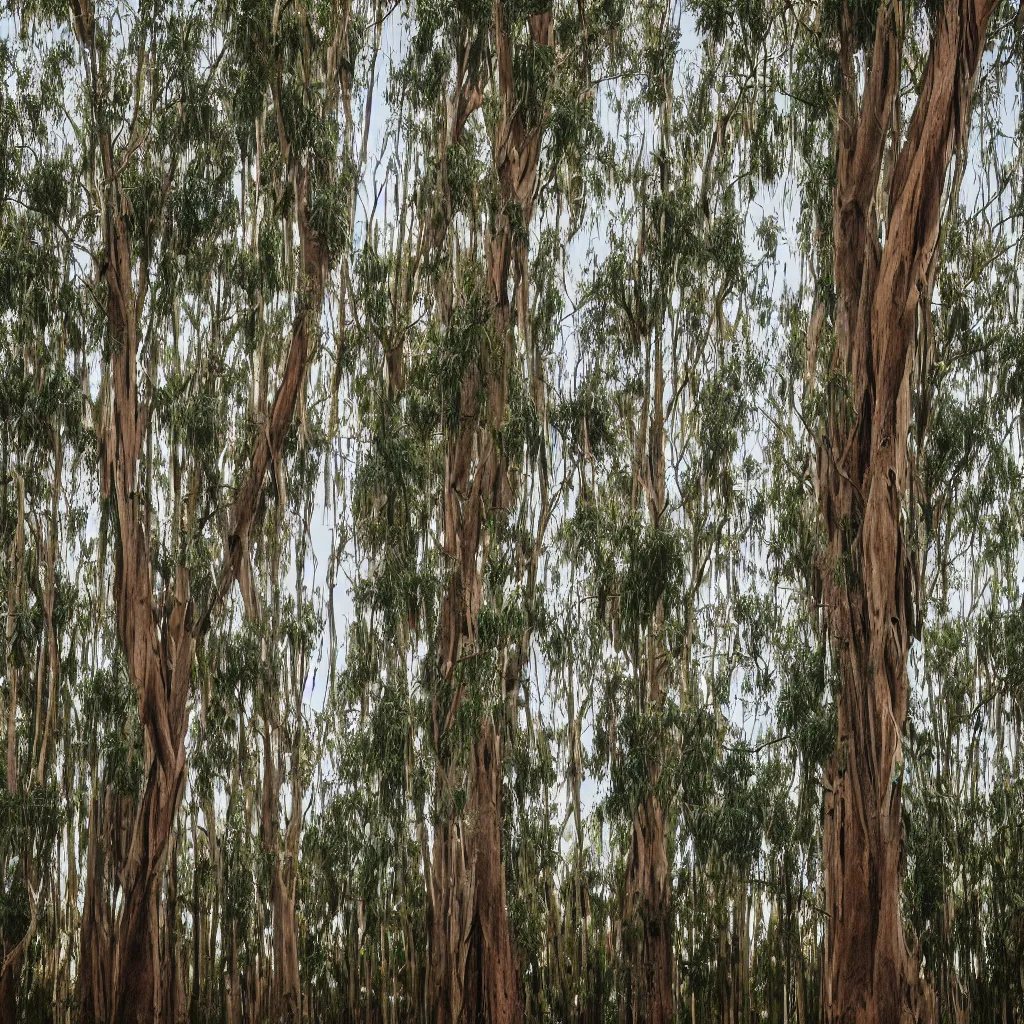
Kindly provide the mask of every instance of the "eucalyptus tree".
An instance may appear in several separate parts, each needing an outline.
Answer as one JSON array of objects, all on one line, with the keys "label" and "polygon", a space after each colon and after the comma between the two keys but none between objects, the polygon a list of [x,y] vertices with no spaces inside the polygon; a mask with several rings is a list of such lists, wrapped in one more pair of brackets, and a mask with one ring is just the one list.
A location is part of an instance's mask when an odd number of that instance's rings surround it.
[{"label": "eucalyptus tree", "polygon": [[673,1020],[1018,1019],[1022,881],[1019,282],[1020,132],[1013,101],[1019,40],[1007,6],[986,2],[536,2],[76,3],[11,5],[0,26],[0,560],[5,791],[0,806],[0,1014],[7,1020]]},{"label": "eucalyptus tree", "polygon": [[[618,158],[632,172],[619,174],[607,230],[610,252],[589,281],[578,337],[576,385],[555,422],[580,470],[574,512],[561,529],[566,558],[582,574],[598,630],[594,702],[601,700],[595,761],[612,769],[607,812],[617,831],[624,823],[619,901],[611,927],[620,968],[616,991],[625,1019],[669,1019],[679,1011],[678,959],[687,959],[691,996],[699,973],[685,949],[673,950],[680,895],[677,884],[680,856],[697,836],[699,810],[679,807],[702,789],[698,767],[728,731],[719,708],[728,701],[729,629],[720,634],[719,587],[734,577],[738,550],[724,539],[743,530],[742,449],[760,369],[739,297],[749,266],[744,253],[742,212],[752,167],[733,147],[729,121],[747,106],[748,97],[723,64],[709,60],[689,76],[672,68],[680,45],[677,5],[650,5],[636,11],[630,21],[636,90],[623,105],[624,137],[637,139]],[[724,900],[748,886],[742,873]],[[738,155],[742,188],[734,175]],[[707,790],[694,802],[705,806]]]},{"label": "eucalyptus tree", "polygon": [[[900,851],[902,843],[903,732],[908,708],[907,656],[916,619],[909,551],[900,518],[908,481],[909,373],[914,357],[916,319],[920,305],[930,303],[945,173],[954,148],[963,145],[968,132],[973,83],[984,49],[995,2],[945,3],[933,16],[930,45],[905,137],[899,100],[905,40],[915,14],[899,5],[881,4],[874,20],[844,6],[838,21],[839,63],[833,272],[836,292],[834,369],[841,379],[831,390],[831,408],[819,455],[820,495],[828,542],[823,568],[823,595],[840,685],[838,754],[830,765],[825,808],[825,872],[829,919],[830,1019],[839,1020],[935,1019],[934,995],[907,946],[900,914]],[[855,55],[864,54],[863,88],[859,83]]]},{"label": "eucalyptus tree", "polygon": [[[267,364],[279,358],[273,322],[265,309],[273,297],[257,284],[249,289],[251,340],[255,343],[250,408],[256,418],[253,451],[238,450],[241,487],[236,497],[220,591],[238,577],[246,618],[263,624],[263,652],[269,663],[265,686],[254,696],[263,722],[263,769],[260,832],[269,865],[273,928],[272,982],[265,1012],[276,1019],[298,1020],[301,1002],[295,908],[303,792],[301,767],[302,703],[313,642],[313,625],[305,589],[305,555],[319,466],[317,426],[310,422],[305,395],[310,369],[319,352],[326,286],[333,267],[350,238],[353,177],[350,154],[352,77],[357,48],[352,3],[334,3],[321,8],[297,7],[282,13],[269,5],[232,10],[228,26],[232,75],[237,83],[233,111],[247,166],[244,194],[250,201],[250,241],[256,261],[262,256],[284,262],[277,280],[292,324],[281,380],[267,409]],[[249,528],[264,506],[263,481],[273,471],[277,509],[263,529],[261,573],[255,575],[249,548]],[[285,521],[290,495],[298,502],[294,600],[281,602],[288,535]],[[280,805],[285,749],[288,755],[290,808],[283,850],[280,841]],[[284,449],[298,420],[294,478],[286,471]],[[346,137],[339,130],[340,105],[346,110]],[[262,233],[268,229],[277,237],[264,250]],[[269,145],[277,166],[265,157]]]},{"label": "eucalyptus tree", "polygon": [[[522,1020],[522,998],[508,921],[502,848],[502,720],[515,713],[521,671],[514,653],[504,649],[501,637],[482,634],[481,615],[486,606],[488,561],[501,555],[501,521],[513,502],[514,470],[504,443],[510,384],[517,370],[516,319],[523,325],[528,299],[528,244],[543,134],[547,120],[548,67],[553,31],[551,10],[520,17],[497,1],[490,18],[475,10],[465,37],[472,40],[459,64],[470,72],[455,104],[455,117],[482,105],[488,65],[480,59],[483,46],[493,47],[494,122],[490,126],[492,159],[483,230],[467,251],[454,253],[452,273],[461,276],[437,296],[453,366],[446,368],[441,410],[446,452],[441,516],[446,577],[439,607],[431,691],[431,742],[436,764],[436,812],[431,871],[429,1003],[434,1020]],[[467,772],[457,755],[468,739],[471,750],[465,791],[469,828],[454,803],[454,772]],[[508,287],[514,274],[519,309],[513,306]],[[463,738],[466,724],[478,736]],[[492,695],[495,682],[500,685],[497,702]]]},{"label": "eucalyptus tree", "polygon": [[21,1004],[42,1014],[50,992],[58,989],[61,929],[69,924],[61,894],[60,853],[74,814],[63,811],[59,790],[74,791],[76,769],[59,755],[73,732],[68,700],[87,676],[76,651],[88,613],[89,542],[83,534],[85,496],[73,484],[92,455],[81,393],[87,353],[73,281],[76,265],[75,226],[83,214],[80,198],[68,182],[74,173],[74,156],[57,130],[62,118],[59,83],[70,62],[64,48],[41,40],[27,55],[5,47],[1,61],[5,85],[0,95],[0,382],[0,456],[2,484],[0,573],[5,601],[2,646],[4,773],[0,837],[0,1015],[13,1021]]},{"label": "eucalyptus tree", "polygon": [[[98,221],[95,279],[105,332],[97,433],[104,512],[115,538],[114,605],[125,670],[137,694],[146,752],[143,779],[126,856],[119,873],[123,896],[113,945],[86,949],[89,957],[112,957],[114,980],[102,1006],[87,977],[82,988],[82,1013],[125,1021],[177,1015],[180,992],[172,977],[174,957],[161,959],[157,919],[165,864],[186,779],[185,747],[193,658],[230,583],[238,576],[247,590],[249,529],[260,508],[265,477],[286,441],[309,358],[331,243],[329,175],[313,165],[311,140],[292,145],[279,108],[277,115],[283,179],[290,183],[300,238],[302,296],[296,305],[280,379],[271,403],[256,410],[263,423],[241,468],[227,518],[225,552],[218,576],[212,570],[214,541],[209,528],[217,513],[222,435],[217,421],[227,399],[219,375],[236,332],[222,326],[230,304],[222,272],[236,252],[237,206],[230,190],[238,157],[218,87],[218,30],[210,10],[141,9],[129,27],[114,13],[84,3],[73,6],[72,24],[82,55],[89,146],[84,155]],[[83,924],[83,942],[91,942],[96,931],[88,914]],[[167,492],[159,491],[159,471],[169,477]],[[167,352],[159,341],[164,331],[171,333]]]},{"label": "eucalyptus tree", "polygon": [[[1019,227],[1009,212],[1020,192],[1020,131],[1008,132],[1014,40],[1001,32],[978,74],[975,127],[971,145],[954,152],[940,238],[941,257],[935,272],[936,302],[920,318],[910,431],[911,491],[908,532],[919,541],[913,558],[923,645],[912,663],[921,678],[906,740],[913,764],[908,779],[908,912],[933,980],[940,1018],[1007,1017],[1020,1002],[1020,913],[1005,901],[1007,892],[1020,883],[1020,692],[1011,665],[1016,653],[1020,602],[1018,417]],[[983,932],[999,937],[979,959],[966,951],[982,945]]]}]

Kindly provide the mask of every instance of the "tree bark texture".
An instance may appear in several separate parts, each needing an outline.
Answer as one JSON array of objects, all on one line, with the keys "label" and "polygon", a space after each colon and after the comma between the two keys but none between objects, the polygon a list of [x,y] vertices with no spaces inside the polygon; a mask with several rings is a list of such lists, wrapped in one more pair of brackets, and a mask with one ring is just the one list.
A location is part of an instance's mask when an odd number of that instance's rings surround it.
[{"label": "tree bark texture", "polygon": [[938,239],[945,175],[953,150],[965,137],[974,82],[995,0],[945,0],[935,16],[931,48],[916,107],[901,146],[898,112],[903,38],[907,30],[900,4],[883,3],[878,13],[872,52],[867,57],[862,96],[858,94],[850,14],[844,3],[841,31],[842,86],[837,129],[837,182],[834,205],[836,343],[831,370],[847,382],[832,401],[827,429],[818,451],[819,494],[828,543],[821,570],[833,660],[838,676],[838,744],[826,782],[824,849],[828,926],[827,1019],[838,1024],[883,1024],[936,1020],[935,998],[904,935],[900,909],[902,738],[908,703],[907,655],[916,620],[910,565],[900,512],[908,484],[909,382],[919,305],[932,301],[924,282]]},{"label": "tree bark texture", "polygon": [[629,1024],[668,1024],[673,1018],[672,963],[672,943],[669,879],[663,813],[657,796],[651,793],[636,810],[634,816],[631,844],[627,858],[625,920],[629,936],[627,947],[629,957],[625,1003],[625,1018]]},{"label": "tree bark texture", "polygon": [[113,1005],[113,972],[115,956],[114,934],[109,901],[107,897],[108,855],[111,851],[109,823],[110,797],[106,798],[107,811],[102,807],[100,795],[94,793],[90,803],[86,871],[86,885],[82,919],[76,996],[82,1024],[100,1024],[110,1019]]}]

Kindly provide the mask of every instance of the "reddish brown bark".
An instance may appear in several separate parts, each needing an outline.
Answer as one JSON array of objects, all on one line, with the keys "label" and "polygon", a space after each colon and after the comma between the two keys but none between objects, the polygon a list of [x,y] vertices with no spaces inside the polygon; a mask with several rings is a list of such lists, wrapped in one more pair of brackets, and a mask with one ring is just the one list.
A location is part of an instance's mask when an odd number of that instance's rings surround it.
[{"label": "reddish brown bark", "polygon": [[[90,81],[104,186],[103,234],[105,247],[106,312],[110,339],[108,394],[99,447],[102,494],[115,505],[117,528],[114,587],[117,628],[130,679],[138,695],[146,752],[145,782],[123,868],[124,900],[117,928],[112,1007],[103,1007],[105,1018],[123,1024],[159,1020],[163,1008],[158,907],[165,857],[185,782],[185,742],[191,666],[196,639],[207,629],[215,600],[198,623],[185,566],[176,566],[172,591],[159,595],[155,592],[144,490],[138,486],[139,460],[146,431],[147,411],[139,406],[137,384],[139,326],[148,280],[145,263],[134,274],[132,241],[126,221],[102,83]],[[242,574],[246,539],[257,512],[268,467],[280,456],[305,375],[311,327],[319,313],[326,261],[306,219],[307,174],[297,161],[295,181],[305,289],[295,318],[283,376],[272,403],[266,429],[260,433],[233,508],[219,598],[232,580]],[[74,9],[76,31],[93,69],[95,15],[89,0],[77,0]],[[93,1000],[90,1012],[100,1011]],[[93,927],[87,913],[85,927]]]},{"label": "reddish brown bark", "polygon": [[628,1024],[666,1024],[673,1019],[672,980],[672,939],[669,894],[669,876],[663,815],[658,797],[651,793],[635,811],[630,849],[627,857],[624,920],[628,961],[627,986],[623,1009]]},{"label": "reddish brown bark", "polygon": [[[907,654],[915,618],[908,554],[899,518],[908,483],[909,374],[915,340],[915,316],[920,304],[931,302],[924,282],[937,242],[945,173],[954,146],[963,143],[974,80],[995,0],[945,0],[936,17],[930,55],[905,143],[899,148],[899,129],[893,118],[902,66],[901,9],[885,2],[879,13],[862,97],[858,97],[849,15],[844,6],[841,53],[843,85],[838,114],[837,182],[834,221],[837,343],[831,368],[848,379],[842,395],[833,402],[827,433],[819,449],[819,489],[828,542],[822,573],[832,656],[840,680],[838,750],[829,767],[825,801],[824,854],[828,919],[827,1020],[849,1024],[934,1021],[935,999],[904,936],[900,910],[902,739],[908,703]],[[887,148],[892,155],[884,246],[880,241],[879,180]]]},{"label": "reddish brown bark", "polygon": [[[444,498],[444,541],[452,572],[441,610],[438,638],[439,684],[433,698],[433,739],[439,762],[437,786],[439,794],[448,792],[452,768],[445,741],[465,693],[459,660],[478,649],[478,619],[483,600],[482,563],[490,543],[489,518],[510,508],[513,495],[506,454],[501,450],[499,432],[505,420],[508,380],[515,358],[512,306],[509,295],[509,277],[514,269],[517,278],[520,322],[525,321],[528,281],[528,231],[533,209],[543,124],[528,126],[514,94],[512,42],[500,0],[494,4],[494,33],[502,111],[494,139],[494,159],[500,193],[485,247],[492,345],[471,362],[462,380],[459,421],[449,425]],[[435,828],[431,885],[429,998],[431,1019],[441,1024],[465,1021],[505,1024],[523,1020],[523,1001],[516,957],[509,929],[501,840],[502,824],[501,791],[503,772],[501,736],[488,714],[474,747],[469,775],[468,822],[447,815]],[[472,54],[467,47],[460,64],[460,86],[453,103],[453,125],[457,131],[481,100],[478,88],[461,83]],[[529,17],[532,45],[553,45],[551,14]],[[513,205],[519,209],[520,233],[513,231]]]},{"label": "reddish brown bark", "polygon": [[94,794],[90,802],[85,894],[82,920],[77,980],[77,1000],[82,1024],[97,1024],[110,1020],[113,1004],[113,974],[115,950],[109,903],[105,892],[107,843],[100,834],[105,817],[100,806],[100,797]]}]

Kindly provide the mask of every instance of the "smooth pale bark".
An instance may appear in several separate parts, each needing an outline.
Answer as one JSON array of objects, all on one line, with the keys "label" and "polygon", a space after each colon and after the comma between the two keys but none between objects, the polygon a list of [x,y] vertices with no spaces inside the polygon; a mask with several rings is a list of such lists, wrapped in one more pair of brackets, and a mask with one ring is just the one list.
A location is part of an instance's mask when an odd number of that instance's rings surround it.
[{"label": "smooth pale bark", "polygon": [[[902,68],[902,7],[884,2],[879,12],[862,96],[858,95],[850,19],[844,5],[841,52],[842,84],[837,133],[837,184],[834,208],[836,339],[832,370],[846,379],[843,395],[833,400],[827,433],[818,452],[819,493],[828,542],[822,572],[832,656],[839,678],[837,751],[827,773],[824,832],[824,862],[829,926],[825,987],[827,1020],[847,1024],[882,1024],[936,1020],[935,998],[904,935],[900,909],[902,738],[908,703],[907,653],[916,618],[911,570],[900,518],[908,482],[909,381],[918,309],[932,300],[925,283],[938,238],[945,173],[954,147],[965,141],[974,76],[979,65],[994,0],[946,0],[936,14],[930,54],[905,143],[893,118]],[[888,193],[887,210],[878,187],[887,152],[892,176],[880,184]],[[886,214],[885,244],[880,241],[880,219]]]}]

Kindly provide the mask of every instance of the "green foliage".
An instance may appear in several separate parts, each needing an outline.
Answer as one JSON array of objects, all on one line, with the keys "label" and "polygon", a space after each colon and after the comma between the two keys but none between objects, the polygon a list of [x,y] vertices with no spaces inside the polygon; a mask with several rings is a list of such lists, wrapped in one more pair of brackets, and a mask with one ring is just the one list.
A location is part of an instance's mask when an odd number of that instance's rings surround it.
[{"label": "green foliage", "polygon": [[[475,745],[491,726],[501,753],[499,833],[505,904],[527,1020],[581,1022],[645,1016],[629,1003],[651,912],[664,912],[681,1019],[823,1019],[823,785],[847,753],[838,750],[836,656],[823,601],[822,439],[837,416],[853,423],[848,367],[837,365],[834,218],[840,51],[850,49],[858,89],[888,4],[857,2],[502,0],[511,64],[501,69],[493,0],[189,4],[96,5],[96,50],[82,44],[69,11],[50,2],[12,5],[0,49],[0,716],[0,959],[36,924],[17,978],[21,1016],[78,1012],[86,886],[118,935],[143,788],[157,768],[148,708],[127,672],[133,627],[113,600],[129,578],[117,509],[138,509],[138,548],[162,655],[173,610],[205,625],[189,650],[187,764],[156,884],[160,940],[166,1014],[224,1020],[275,1012],[275,891],[293,893],[303,1010],[319,1019],[420,1021],[428,1013],[444,828],[470,873],[476,836]],[[999,1019],[1020,1001],[1024,932],[1024,801],[1019,756],[1024,679],[1021,438],[1024,350],[1019,326],[1020,136],[1015,110],[1020,45],[1009,20],[986,51],[964,149],[953,158],[931,305],[917,308],[906,420],[909,482],[900,520],[912,632],[910,712],[898,769],[905,821],[903,916],[937,989],[942,1018]],[[121,507],[106,470],[115,412],[108,201],[114,194],[129,234],[138,453]],[[237,506],[303,316],[309,337],[297,400],[243,536],[232,537]],[[904,3],[899,132],[907,132],[938,6]],[[636,860],[641,843],[666,859],[664,907],[646,905]],[[536,174],[531,203],[508,196],[508,176]],[[532,37],[531,17],[551,12],[554,47]],[[873,206],[885,244],[888,177]],[[315,256],[325,274],[323,306],[308,272]],[[836,571],[853,584],[859,567],[846,557]],[[481,589],[462,589],[470,564]]]}]

